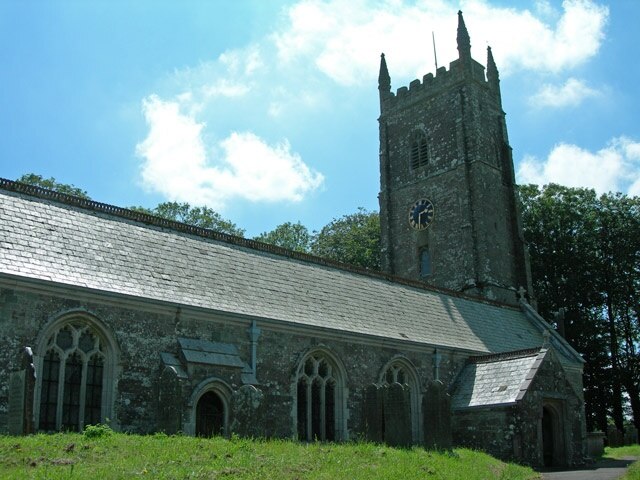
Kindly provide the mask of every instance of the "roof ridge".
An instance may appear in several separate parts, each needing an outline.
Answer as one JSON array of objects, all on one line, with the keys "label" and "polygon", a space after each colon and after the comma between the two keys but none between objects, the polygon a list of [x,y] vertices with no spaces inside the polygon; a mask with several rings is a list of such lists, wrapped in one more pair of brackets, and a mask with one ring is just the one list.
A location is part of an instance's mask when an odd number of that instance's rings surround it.
[{"label": "roof ridge", "polygon": [[401,277],[380,271],[372,270],[305,253],[292,250],[286,248],[212,230],[121,207],[48,189],[11,180],[0,177],[0,189],[18,193],[108,215],[119,218],[189,234],[259,251],[341,270],[415,288],[505,308],[516,309],[519,308],[508,304],[447,289],[426,284],[422,282]]},{"label": "roof ridge", "polygon": [[515,359],[520,358],[537,355],[541,352],[541,347],[535,347],[533,348],[513,351],[507,352],[502,352],[484,355],[475,356],[469,357],[468,362],[473,364],[484,363],[489,363],[495,361]]}]

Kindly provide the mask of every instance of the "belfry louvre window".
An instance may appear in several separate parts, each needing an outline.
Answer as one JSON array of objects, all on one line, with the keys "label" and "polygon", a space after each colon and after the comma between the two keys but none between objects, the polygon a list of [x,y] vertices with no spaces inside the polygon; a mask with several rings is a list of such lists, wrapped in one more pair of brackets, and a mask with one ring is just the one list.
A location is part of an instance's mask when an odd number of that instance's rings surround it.
[{"label": "belfry louvre window", "polygon": [[39,429],[44,431],[63,430],[79,431],[86,425],[102,422],[102,401],[104,382],[105,349],[98,335],[89,326],[78,322],[63,325],[54,332],[47,341],[47,346],[42,365],[39,413]]},{"label": "belfry louvre window", "polygon": [[427,140],[424,134],[419,134],[415,136],[413,141],[411,145],[411,149],[410,153],[411,157],[411,169],[415,170],[428,164],[428,147]]},{"label": "belfry louvre window", "polygon": [[326,440],[330,441],[337,440],[336,431],[337,395],[339,382],[335,376],[335,368],[329,361],[320,354],[316,353],[308,357],[301,366],[298,373],[297,386],[297,425],[298,439],[304,441]]}]

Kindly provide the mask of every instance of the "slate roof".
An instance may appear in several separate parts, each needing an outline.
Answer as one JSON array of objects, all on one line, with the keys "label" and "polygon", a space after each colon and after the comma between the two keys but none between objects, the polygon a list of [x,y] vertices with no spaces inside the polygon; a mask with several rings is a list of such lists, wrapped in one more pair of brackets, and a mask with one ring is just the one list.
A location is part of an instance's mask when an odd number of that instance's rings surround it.
[{"label": "slate roof", "polygon": [[[540,325],[534,325],[521,310],[492,304],[387,280],[382,276],[372,276],[237,245],[232,241],[222,241],[141,223],[122,216],[122,209],[19,185],[6,180],[0,180],[0,276],[15,276],[182,305],[273,320],[293,325],[313,326],[365,335],[480,352],[502,352],[542,346]],[[35,196],[8,190],[27,191]]]},{"label": "slate roof", "polygon": [[199,339],[191,339],[180,337],[178,343],[182,354],[187,363],[197,363],[215,365],[219,365],[244,369],[249,368],[247,364],[241,360],[237,348],[233,345]]},{"label": "slate roof", "polygon": [[452,409],[460,409],[498,405],[509,405],[521,400],[545,357],[547,349],[538,349],[486,357],[472,360],[461,371],[456,380],[452,397]]}]

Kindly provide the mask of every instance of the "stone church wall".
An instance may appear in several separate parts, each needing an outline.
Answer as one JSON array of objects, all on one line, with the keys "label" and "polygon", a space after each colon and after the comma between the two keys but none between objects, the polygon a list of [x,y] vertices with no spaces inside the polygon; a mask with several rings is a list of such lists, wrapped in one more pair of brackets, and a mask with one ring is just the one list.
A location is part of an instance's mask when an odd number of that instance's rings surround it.
[{"label": "stone church wall", "polygon": [[517,453],[514,449],[514,445],[517,441],[517,431],[519,427],[516,416],[516,407],[479,408],[462,411],[455,411],[453,415],[453,441],[455,445],[463,446],[469,448],[482,450],[501,459],[514,460]]},{"label": "stone church wall", "polygon": [[[243,361],[250,365],[251,347],[247,329],[251,323],[249,319],[217,315],[205,312],[180,310],[175,307],[134,300],[82,293],[71,289],[53,295],[43,292],[3,289],[0,293],[0,334],[6,347],[0,351],[0,432],[6,432],[8,423],[8,381],[10,373],[18,368],[24,346],[32,346],[36,358],[42,358],[43,352],[37,349],[38,334],[50,323],[67,312],[86,312],[102,323],[112,334],[118,353],[114,376],[115,386],[111,423],[116,429],[136,433],[147,433],[158,429],[158,395],[162,370],[160,352],[167,352],[179,357],[178,337],[202,339],[234,345]],[[328,350],[344,367],[344,414],[345,438],[358,438],[364,435],[363,401],[366,387],[377,382],[385,365],[398,358],[414,366],[421,395],[425,385],[434,378],[433,350],[429,348],[405,347],[370,338],[357,338],[326,330],[270,324],[258,320],[257,324],[262,331],[257,343],[257,386],[266,405],[261,432],[266,436],[293,438],[296,434],[294,415],[296,404],[296,371],[305,353],[319,347]],[[236,391],[244,384],[240,369],[200,364],[188,364],[185,369],[189,379],[181,380],[182,428],[194,422],[192,396],[199,384],[214,376]],[[464,355],[441,350],[438,372],[441,380],[448,384],[464,360]],[[228,423],[233,424],[231,416]]]}]

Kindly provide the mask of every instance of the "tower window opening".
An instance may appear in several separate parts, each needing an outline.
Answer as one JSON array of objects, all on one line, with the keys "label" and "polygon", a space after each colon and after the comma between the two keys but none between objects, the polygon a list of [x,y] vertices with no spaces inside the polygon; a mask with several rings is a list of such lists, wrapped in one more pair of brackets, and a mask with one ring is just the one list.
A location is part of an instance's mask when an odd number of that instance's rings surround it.
[{"label": "tower window opening", "polygon": [[426,137],[422,134],[419,134],[414,140],[411,147],[411,169],[415,170],[428,164],[428,149]]},{"label": "tower window opening", "polygon": [[432,263],[430,253],[427,247],[420,250],[419,260],[420,262],[420,278],[426,278],[432,274]]}]

